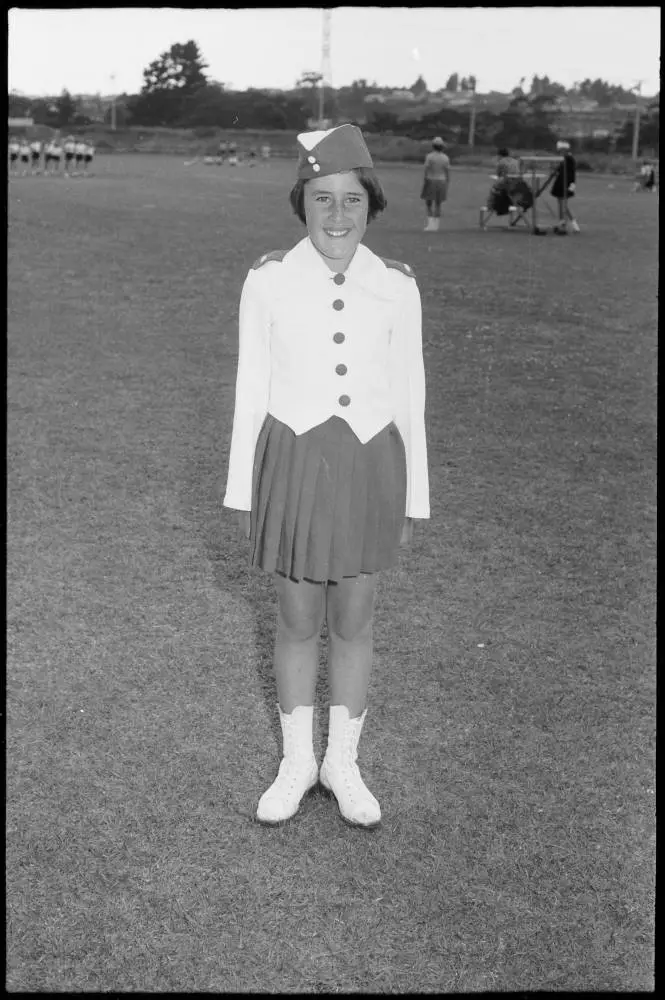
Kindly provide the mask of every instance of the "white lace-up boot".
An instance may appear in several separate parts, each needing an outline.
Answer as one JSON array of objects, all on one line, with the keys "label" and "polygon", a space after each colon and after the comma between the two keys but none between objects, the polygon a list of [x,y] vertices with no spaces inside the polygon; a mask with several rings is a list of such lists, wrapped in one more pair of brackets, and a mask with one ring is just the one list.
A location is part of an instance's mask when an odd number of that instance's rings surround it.
[{"label": "white lace-up boot", "polygon": [[318,784],[318,768],[314,754],[312,737],[313,717],[313,706],[296,706],[290,714],[284,714],[278,704],[279,714],[283,738],[283,758],[280,764],[277,778],[259,800],[257,811],[257,819],[260,823],[275,825],[286,821],[296,814],[304,796]]},{"label": "white lace-up boot", "polygon": [[428,217],[424,230],[426,232],[434,231],[435,227],[435,221],[433,217]]},{"label": "white lace-up boot", "polygon": [[324,789],[335,796],[343,819],[351,825],[369,828],[377,826],[381,820],[381,810],[378,802],[365,785],[361,777],[357,764],[357,747],[367,710],[358,718],[351,720],[347,706],[330,706],[328,746],[320,771],[319,780]]}]

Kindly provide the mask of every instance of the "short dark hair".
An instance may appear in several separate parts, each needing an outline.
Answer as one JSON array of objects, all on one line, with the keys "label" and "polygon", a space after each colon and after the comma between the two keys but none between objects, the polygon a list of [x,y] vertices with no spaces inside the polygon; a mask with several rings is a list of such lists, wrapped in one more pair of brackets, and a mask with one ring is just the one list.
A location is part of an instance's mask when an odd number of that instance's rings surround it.
[{"label": "short dark hair", "polygon": [[[369,222],[376,218],[387,206],[387,199],[380,182],[373,168],[363,167],[358,167],[349,172],[356,174],[359,182],[368,195],[368,210],[367,221]],[[294,212],[303,224],[306,224],[306,217],[304,207],[304,191],[308,180],[300,178],[296,182],[289,195],[289,199]]]},{"label": "short dark hair", "polygon": [[498,156],[501,157],[509,157],[510,155],[509,151],[507,148],[503,147],[498,150]]}]

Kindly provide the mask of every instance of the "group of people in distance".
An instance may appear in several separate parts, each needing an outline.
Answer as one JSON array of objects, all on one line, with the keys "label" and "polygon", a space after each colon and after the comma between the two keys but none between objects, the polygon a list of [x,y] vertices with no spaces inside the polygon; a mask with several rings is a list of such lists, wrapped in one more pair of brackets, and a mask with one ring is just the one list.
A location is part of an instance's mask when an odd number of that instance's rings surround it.
[{"label": "group of people in distance", "polygon": [[[482,212],[491,211],[498,215],[505,215],[523,208],[529,208],[533,202],[533,194],[523,173],[519,159],[512,156],[506,148],[499,149],[494,182]],[[436,137],[432,142],[432,149],[425,158],[423,182],[420,197],[425,202],[427,213],[425,232],[439,231],[443,203],[447,200],[450,172],[450,161],[445,152],[445,143],[441,137]],[[559,221],[554,231],[565,235],[569,222],[573,232],[580,232],[579,225],[572,212],[569,202],[575,193],[576,165],[568,141],[557,141],[557,152],[561,157],[552,182],[551,193],[558,203]]]},{"label": "group of people in distance", "polygon": [[[525,176],[519,159],[511,154],[507,148],[503,147],[497,151],[497,161],[493,181],[486,204],[481,211],[485,217],[489,211],[499,216],[516,213],[521,209],[529,209],[533,203],[534,195]],[[445,144],[439,136],[432,140],[432,149],[425,158],[423,185],[421,191],[421,199],[425,201],[427,212],[425,232],[437,231],[440,226],[442,204],[447,200],[450,169],[450,161],[445,152]],[[550,189],[550,195],[556,199],[558,207],[558,222],[554,227],[554,232],[560,235],[580,232],[580,227],[571,207],[571,199],[575,198],[577,165],[568,140],[559,140],[556,145],[556,151],[559,158]],[[633,192],[645,191],[650,193],[658,189],[655,164],[648,159],[644,159],[635,180]]]},{"label": "group of people in distance", "polygon": [[[501,216],[518,211],[519,207],[529,208],[534,197],[528,183],[523,177],[520,162],[517,158],[512,156],[506,148],[499,149],[493,185],[490,191],[485,209]],[[439,231],[442,206],[447,199],[450,171],[450,161],[445,152],[445,144],[441,136],[432,139],[432,149],[425,158],[423,183],[420,197],[425,202],[427,213],[425,232]],[[569,222],[573,232],[580,232],[579,225],[571,210],[569,202],[575,192],[576,164],[568,142],[562,140],[557,143],[557,152],[561,157],[551,188],[551,194],[558,201],[559,221],[554,232],[566,234]]]},{"label": "group of people in distance", "polygon": [[88,176],[95,153],[95,148],[91,143],[76,139],[70,135],[62,142],[58,137],[45,141],[23,137],[10,136],[8,146],[10,176],[22,176],[43,174],[48,175],[80,176]]},{"label": "group of people in distance", "polygon": [[[490,190],[484,211],[491,211],[500,216],[517,212],[521,209],[530,208],[533,203],[534,195],[527,181],[524,177],[519,159],[511,155],[508,149],[504,147],[498,150],[493,184]],[[579,233],[580,228],[570,206],[570,200],[575,196],[576,182],[576,161],[570,150],[570,144],[564,140],[557,141],[556,150],[560,157],[552,182],[550,193],[558,202],[558,223],[554,228],[554,232],[564,236],[567,232],[569,223],[572,232]]]},{"label": "group of people in distance", "polygon": [[[207,165],[224,165],[235,166],[246,161],[250,167],[255,166],[259,158],[257,150],[251,146],[247,152],[240,150],[235,142],[220,140],[217,155],[203,156],[203,163]],[[269,144],[263,143],[259,151],[261,160],[267,162],[271,155],[271,148]],[[186,165],[196,162],[195,159]]]}]

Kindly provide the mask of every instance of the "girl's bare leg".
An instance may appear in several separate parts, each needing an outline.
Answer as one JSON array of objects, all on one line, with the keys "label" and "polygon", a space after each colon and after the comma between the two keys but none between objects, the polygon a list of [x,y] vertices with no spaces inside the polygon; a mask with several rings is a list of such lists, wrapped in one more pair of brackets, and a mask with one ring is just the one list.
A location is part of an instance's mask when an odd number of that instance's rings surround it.
[{"label": "girl's bare leg", "polygon": [[273,660],[280,707],[284,713],[289,714],[299,705],[310,706],[314,703],[318,666],[318,646],[324,611],[324,584],[303,581],[297,582],[276,574],[275,578],[279,604],[277,631]]},{"label": "girl's bare leg", "polygon": [[347,706],[351,718],[357,718],[365,710],[372,663],[372,622],[376,585],[376,575],[363,574],[357,577],[345,579],[336,584],[328,584],[326,598],[326,609],[329,639],[329,680],[331,704]]}]

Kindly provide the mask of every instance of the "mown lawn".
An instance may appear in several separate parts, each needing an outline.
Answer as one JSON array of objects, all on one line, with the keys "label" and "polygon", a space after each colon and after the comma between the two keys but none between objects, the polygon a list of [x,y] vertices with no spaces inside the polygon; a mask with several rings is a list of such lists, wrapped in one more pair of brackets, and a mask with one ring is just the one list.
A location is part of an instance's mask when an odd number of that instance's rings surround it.
[{"label": "mown lawn", "polygon": [[[418,168],[385,168],[389,210],[367,233],[370,248],[415,267],[423,297],[432,498],[432,520],[418,525],[414,546],[380,584],[370,709],[360,748],[361,768],[384,809],[384,826],[372,835],[346,828],[330,801],[314,795],[292,825],[272,831],[252,822],[257,799],[275,775],[279,743],[270,661],[275,605],[271,581],[246,567],[246,545],[222,504],[233,402],[238,294],[249,264],[264,251],[291,246],[303,233],[286,202],[293,166],[278,162],[255,170],[184,167],[182,158],[102,157],[91,179],[12,178],[9,189],[7,987],[8,991],[301,992],[629,991],[653,989],[655,832],[655,459],[657,208],[655,197],[629,195],[630,182],[580,178],[577,207],[584,232],[576,238],[477,230],[477,215],[489,183],[485,174],[455,172],[442,233],[422,234]],[[325,740],[326,684],[321,673],[317,744]]]}]

